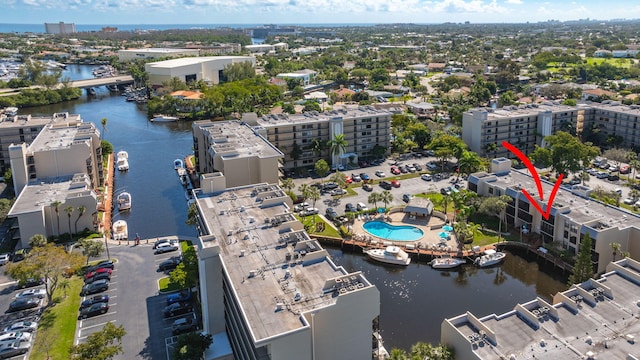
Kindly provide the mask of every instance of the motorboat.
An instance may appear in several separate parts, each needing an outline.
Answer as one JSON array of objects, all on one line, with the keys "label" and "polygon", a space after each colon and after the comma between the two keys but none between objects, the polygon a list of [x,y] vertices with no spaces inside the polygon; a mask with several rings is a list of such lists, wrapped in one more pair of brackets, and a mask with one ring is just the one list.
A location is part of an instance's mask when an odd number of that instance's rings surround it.
[{"label": "motorboat", "polygon": [[484,255],[481,256],[475,259],[474,263],[480,267],[488,267],[499,263],[506,257],[506,253],[501,252],[490,249],[484,251]]},{"label": "motorboat", "polygon": [[188,184],[189,178],[188,180],[187,170],[184,168],[178,168],[176,169],[181,183],[184,187],[185,186]]},{"label": "motorboat", "polygon": [[3,112],[4,112],[5,115],[10,116],[16,116],[18,112],[18,108],[16,107],[6,107]]},{"label": "motorboat", "polygon": [[149,121],[156,122],[174,122],[179,120],[179,118],[178,117],[161,114],[155,114],[153,118]]},{"label": "motorboat", "polygon": [[389,264],[407,266],[411,260],[406,252],[397,246],[388,246],[384,249],[373,249],[365,250],[364,253],[374,260],[385,263]]},{"label": "motorboat", "polygon": [[130,193],[126,192],[122,192],[117,196],[117,200],[118,210],[121,211],[127,210],[131,209],[132,202],[131,195]]},{"label": "motorboat", "polygon": [[128,238],[128,227],[126,221],[122,220],[117,220],[117,221],[113,223],[113,228],[112,235],[114,240],[127,240]]},{"label": "motorboat", "polygon": [[451,269],[459,266],[466,263],[465,259],[447,256],[436,258],[429,263],[435,269]]},{"label": "motorboat", "polygon": [[129,170],[128,155],[127,151],[122,150],[117,153],[117,169],[120,171],[125,171]]},{"label": "motorboat", "polygon": [[174,168],[175,170],[184,169],[184,164],[183,160],[178,158],[174,160]]}]

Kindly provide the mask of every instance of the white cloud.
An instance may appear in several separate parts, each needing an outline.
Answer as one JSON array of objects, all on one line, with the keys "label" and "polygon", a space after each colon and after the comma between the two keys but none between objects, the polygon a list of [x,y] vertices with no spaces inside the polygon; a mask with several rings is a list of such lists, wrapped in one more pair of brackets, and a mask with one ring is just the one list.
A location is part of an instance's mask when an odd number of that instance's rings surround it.
[{"label": "white cloud", "polygon": [[509,4],[518,5],[523,4],[522,0],[506,0],[505,3]]}]

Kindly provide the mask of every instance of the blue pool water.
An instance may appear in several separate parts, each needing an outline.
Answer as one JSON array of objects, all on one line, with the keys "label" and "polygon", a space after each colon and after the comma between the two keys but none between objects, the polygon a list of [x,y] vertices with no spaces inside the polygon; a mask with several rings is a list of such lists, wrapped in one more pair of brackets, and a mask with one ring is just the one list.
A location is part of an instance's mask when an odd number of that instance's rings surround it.
[{"label": "blue pool water", "polygon": [[420,239],[424,234],[422,230],[416,227],[405,225],[399,226],[391,225],[385,222],[379,221],[371,221],[364,224],[363,227],[369,233],[377,237],[395,241],[414,241]]}]

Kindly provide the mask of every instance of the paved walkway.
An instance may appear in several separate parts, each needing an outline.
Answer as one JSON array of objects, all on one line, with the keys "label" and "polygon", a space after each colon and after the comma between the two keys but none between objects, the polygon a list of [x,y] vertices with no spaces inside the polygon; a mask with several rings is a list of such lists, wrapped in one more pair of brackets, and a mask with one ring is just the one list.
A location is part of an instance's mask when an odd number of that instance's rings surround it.
[{"label": "paved walkway", "polygon": [[102,202],[101,207],[103,214],[102,221],[99,226],[99,231],[106,235],[109,239],[111,236],[112,218],[113,206],[113,197],[114,171],[115,167],[114,162],[114,155],[112,152],[108,157],[107,163],[108,163]]}]

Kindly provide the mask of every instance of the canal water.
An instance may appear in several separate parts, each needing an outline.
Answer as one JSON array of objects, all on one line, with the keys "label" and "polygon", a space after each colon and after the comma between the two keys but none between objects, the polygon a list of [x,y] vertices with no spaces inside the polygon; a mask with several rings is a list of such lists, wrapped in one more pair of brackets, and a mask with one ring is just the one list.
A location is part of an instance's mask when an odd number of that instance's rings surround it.
[{"label": "canal water", "polygon": [[[444,318],[462,314],[468,310],[480,317],[494,313],[498,314],[512,310],[516,303],[529,301],[538,296],[550,301],[554,293],[565,289],[565,279],[540,271],[536,262],[530,262],[511,253],[500,267],[481,269],[468,265],[454,271],[435,271],[424,263],[413,263],[405,268],[386,267],[368,260],[360,254],[349,253],[330,247],[329,252],[336,263],[351,271],[361,271],[379,288],[381,301],[380,325],[387,349],[397,347],[408,349],[417,341],[438,343],[440,339],[440,325]],[[137,233],[143,238],[173,235],[197,236],[195,229],[185,224],[187,207],[184,191],[173,168],[173,160],[191,153],[193,144],[190,123],[152,123],[147,120],[146,106],[125,101],[124,97],[110,93],[102,87],[94,98],[87,98],[86,94],[76,101],[21,110],[20,114],[49,115],[55,112],[79,113],[84,120],[94,122],[102,132],[101,118],[109,119],[103,137],[113,144],[115,152],[125,149],[129,154],[130,170],[126,173],[117,173],[115,179],[116,191],[129,191],[132,195],[132,210],[123,214],[115,214],[114,220],[122,218],[128,222],[130,238]],[[71,65],[63,75],[75,80],[90,78],[92,66]]]}]

